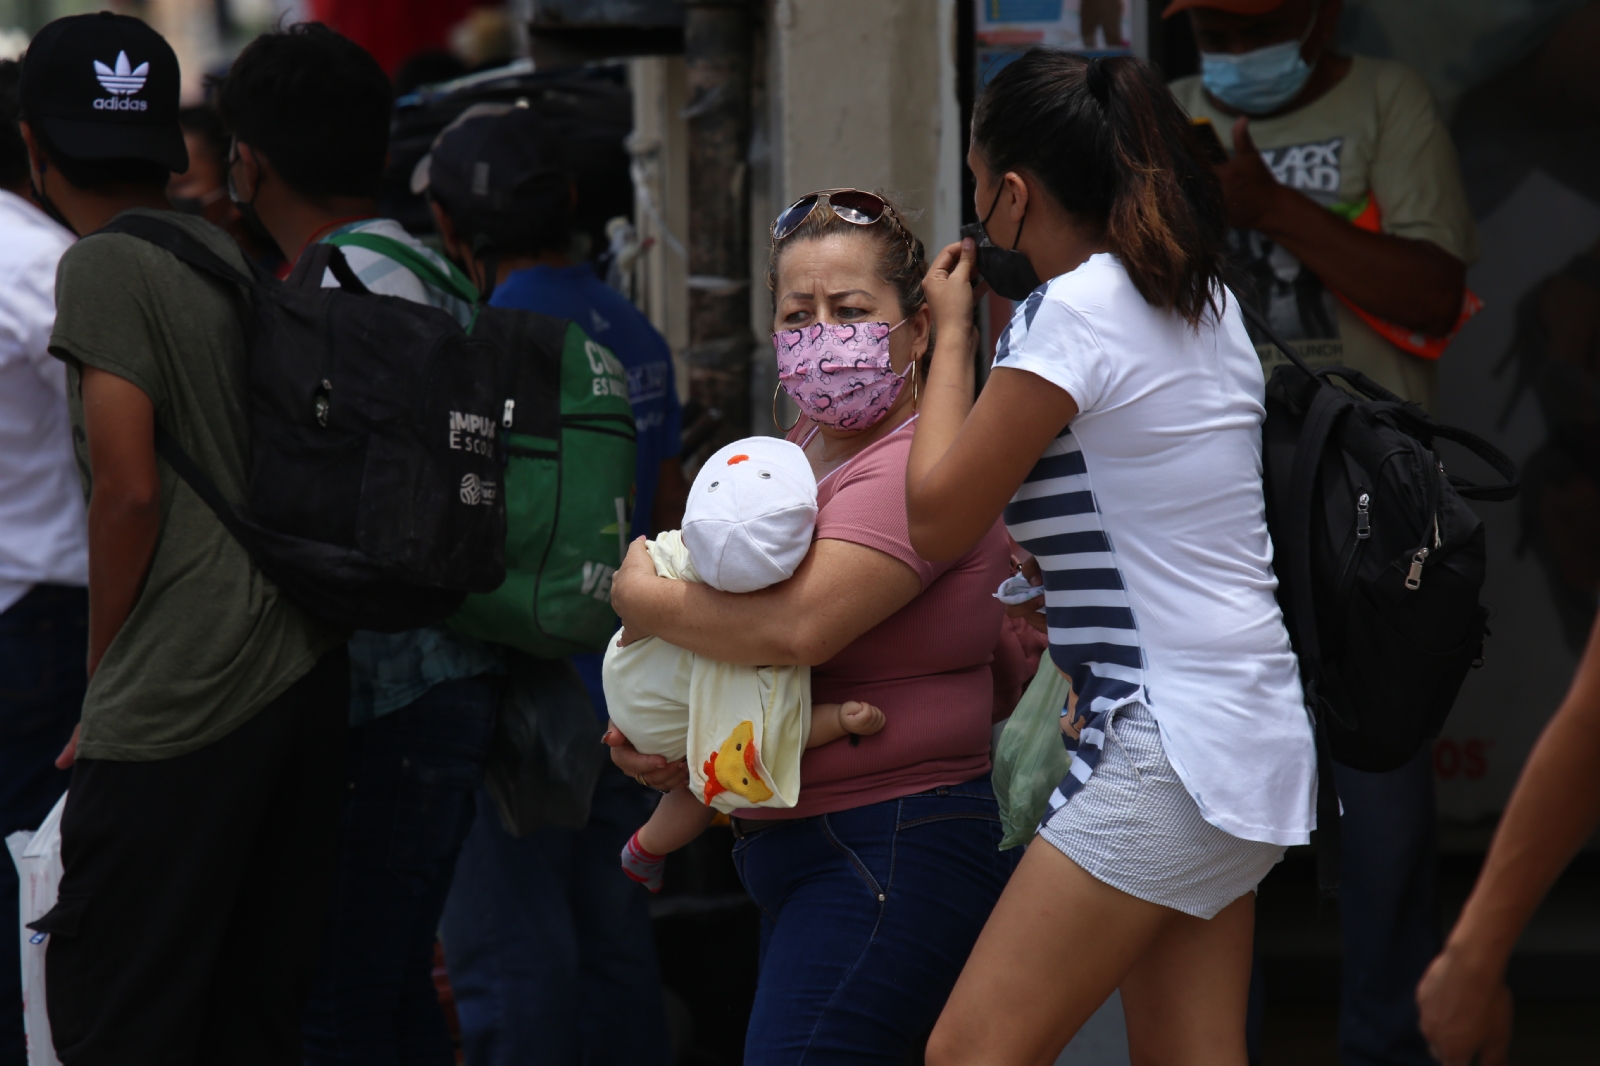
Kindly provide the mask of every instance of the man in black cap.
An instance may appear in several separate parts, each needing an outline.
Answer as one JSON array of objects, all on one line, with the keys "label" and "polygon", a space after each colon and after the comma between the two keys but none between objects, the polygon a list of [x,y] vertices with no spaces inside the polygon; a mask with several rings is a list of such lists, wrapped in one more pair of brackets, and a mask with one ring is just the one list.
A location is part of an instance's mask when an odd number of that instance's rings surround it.
[{"label": "man in black cap", "polygon": [[22,127],[38,197],[83,238],[61,260],[51,352],[67,364],[74,442],[88,492],[90,678],[79,730],[59,760],[74,770],[62,824],[63,877],[56,906],[32,927],[47,934],[48,1009],[55,1046],[67,1066],[157,1063],[299,1063],[299,1022],[336,841],[348,681],[342,634],[306,616],[263,577],[205,504],[157,457],[152,437],[159,423],[231,500],[244,497],[249,442],[245,328],[239,293],[195,272],[165,251],[128,235],[94,233],[123,212],[152,213],[184,230],[241,271],[248,269],[232,239],[202,219],[171,212],[164,191],[170,173],[188,167],[178,115],[179,67],[168,43],[138,19],[104,13],[56,20],[31,43],[21,80]]},{"label": "man in black cap", "polygon": [[[617,854],[649,813],[657,796],[607,762],[593,794],[588,824],[579,830],[545,826],[519,838],[505,832],[485,791],[459,863],[442,925],[464,1047],[473,1062],[623,1062],[644,1066],[670,1062],[670,1044],[646,895],[617,871]],[[413,191],[426,191],[446,249],[496,305],[570,319],[613,352],[626,370],[637,431],[636,495],[632,536],[651,535],[680,524],[687,488],[682,475],[680,417],[670,348],[641,312],[598,278],[588,263],[570,259],[573,188],[560,133],[528,106],[481,104],[467,110],[441,137],[413,174]],[[598,654],[574,656],[603,727],[607,718]]]}]

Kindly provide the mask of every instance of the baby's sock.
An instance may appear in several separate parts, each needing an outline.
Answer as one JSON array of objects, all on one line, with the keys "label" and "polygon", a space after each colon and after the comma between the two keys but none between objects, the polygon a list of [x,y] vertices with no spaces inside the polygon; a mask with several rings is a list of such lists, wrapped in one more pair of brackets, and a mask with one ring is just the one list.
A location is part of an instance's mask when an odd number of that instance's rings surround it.
[{"label": "baby's sock", "polygon": [[626,876],[648,888],[652,893],[659,893],[662,887],[665,857],[654,854],[641,847],[637,830],[627,843],[621,853],[621,865]]}]

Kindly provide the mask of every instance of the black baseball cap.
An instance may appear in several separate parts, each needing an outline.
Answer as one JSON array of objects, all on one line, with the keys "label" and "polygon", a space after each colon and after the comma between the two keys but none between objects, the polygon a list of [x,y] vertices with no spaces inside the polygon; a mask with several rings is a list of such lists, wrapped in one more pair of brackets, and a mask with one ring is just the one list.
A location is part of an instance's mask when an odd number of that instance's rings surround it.
[{"label": "black baseball cap", "polygon": [[23,119],[41,128],[53,146],[69,158],[81,160],[130,159],[152,161],[178,173],[188,169],[188,155],[179,120],[180,72],[176,55],[162,36],[140,19],[106,12],[60,18],[48,24],[31,40],[23,61],[19,94]]},{"label": "black baseball cap", "polygon": [[559,131],[524,103],[514,104],[479,104],[467,109],[435,139],[431,152],[420,161],[413,172],[411,187],[415,194],[430,190],[452,210],[468,215],[522,213],[566,205],[570,197],[570,177],[563,161],[564,145]]}]

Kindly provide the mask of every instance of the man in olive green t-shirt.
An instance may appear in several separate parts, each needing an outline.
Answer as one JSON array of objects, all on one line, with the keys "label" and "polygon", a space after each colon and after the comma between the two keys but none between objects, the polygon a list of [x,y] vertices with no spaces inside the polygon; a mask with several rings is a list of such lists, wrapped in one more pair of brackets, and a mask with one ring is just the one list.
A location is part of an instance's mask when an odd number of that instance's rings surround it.
[{"label": "man in olive green t-shirt", "polygon": [[48,1008],[55,1047],[67,1063],[298,1062],[300,1022],[337,836],[348,685],[343,633],[311,619],[269,583],[198,496],[155,454],[155,426],[165,429],[230,500],[244,498],[249,450],[246,339],[241,293],[194,271],[163,250],[128,235],[94,233],[123,212],[158,213],[237,267],[249,269],[231,238],[205,221],[171,213],[163,195],[168,175],[188,165],[178,116],[179,66],[166,41],[138,19],[101,13],[56,20],[32,41],[22,72],[23,129],[40,198],[83,237],[61,260],[57,282],[58,314],[50,351],[69,365],[73,433],[89,507],[90,680],[78,732],[58,763],[75,767],[61,824],[63,873],[57,905],[32,927],[47,934]]},{"label": "man in olive green t-shirt", "polygon": [[[1244,269],[1237,295],[1256,306],[1311,364],[1352,366],[1399,396],[1433,408],[1437,364],[1383,337],[1356,309],[1393,326],[1408,344],[1451,334],[1462,314],[1466,267],[1477,255],[1475,231],[1449,135],[1420,75],[1397,62],[1337,55],[1330,47],[1341,12],[1341,0],[1174,0],[1165,13],[1188,12],[1202,56],[1202,74],[1173,83],[1173,92],[1192,117],[1208,119],[1232,153],[1217,168],[1228,206],[1234,250]],[[1435,823],[1431,753],[1426,746],[1407,766],[1386,774],[1367,774],[1335,764],[1343,847],[1339,910],[1343,948],[1340,1056],[1345,1066],[1422,1066],[1432,1061],[1419,1027],[1413,989],[1439,947],[1439,917],[1434,897]],[[1258,336],[1258,349],[1269,368],[1282,357]]]}]

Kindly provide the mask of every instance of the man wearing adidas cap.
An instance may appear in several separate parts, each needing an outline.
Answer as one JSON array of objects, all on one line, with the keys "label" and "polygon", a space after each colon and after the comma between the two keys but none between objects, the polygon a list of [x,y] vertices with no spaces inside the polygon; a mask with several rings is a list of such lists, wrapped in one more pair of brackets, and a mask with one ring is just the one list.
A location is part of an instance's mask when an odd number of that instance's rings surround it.
[{"label": "man wearing adidas cap", "polygon": [[47,935],[48,1010],[56,1051],[68,1066],[158,1063],[298,1063],[301,1014],[336,841],[348,685],[344,635],[310,619],[266,581],[204,503],[154,453],[154,428],[166,429],[230,500],[244,497],[248,448],[245,333],[237,296],[153,245],[126,235],[94,232],[124,212],[158,214],[243,271],[249,270],[230,236],[201,219],[171,212],[164,191],[170,172],[187,169],[187,155],[178,117],[179,66],[168,43],[138,19],[104,13],[56,20],[34,37],[22,69],[20,98],[33,182],[42,201],[83,238],[61,258],[51,353],[67,363],[73,440],[88,496],[90,678],[79,731],[58,762],[74,770],[62,823],[64,873],[57,905],[32,927]]}]

